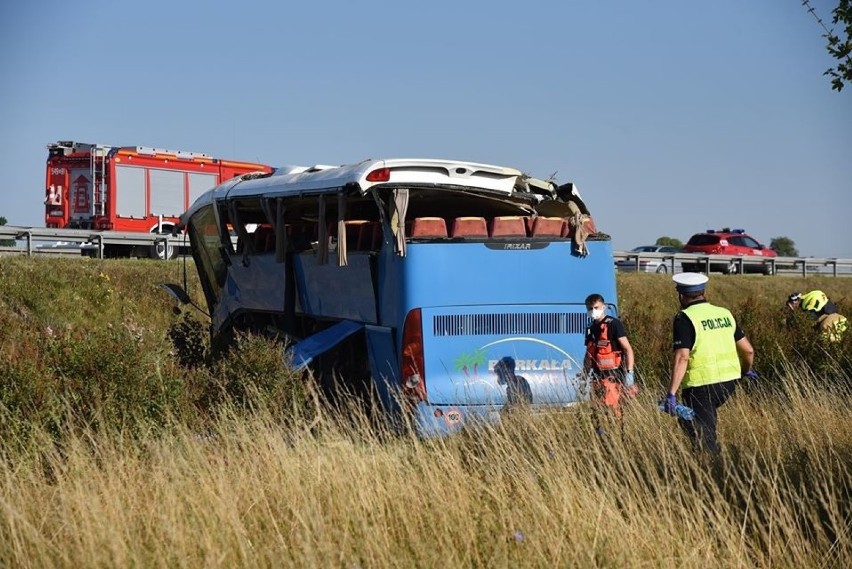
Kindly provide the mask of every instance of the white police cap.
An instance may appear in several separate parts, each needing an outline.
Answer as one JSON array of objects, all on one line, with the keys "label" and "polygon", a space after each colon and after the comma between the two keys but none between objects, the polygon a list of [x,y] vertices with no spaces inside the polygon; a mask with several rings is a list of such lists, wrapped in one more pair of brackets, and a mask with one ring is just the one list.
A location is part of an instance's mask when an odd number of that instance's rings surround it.
[{"label": "white police cap", "polygon": [[674,275],[671,279],[675,282],[677,292],[682,293],[698,292],[704,290],[705,286],[709,279],[706,275],[698,273],[685,272]]}]

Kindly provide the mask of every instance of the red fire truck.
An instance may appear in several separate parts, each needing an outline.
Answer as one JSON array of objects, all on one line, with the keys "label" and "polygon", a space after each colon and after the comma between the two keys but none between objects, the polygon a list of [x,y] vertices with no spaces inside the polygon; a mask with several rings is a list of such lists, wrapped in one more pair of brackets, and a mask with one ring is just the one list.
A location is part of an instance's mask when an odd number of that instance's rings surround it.
[{"label": "red fire truck", "polygon": [[[118,147],[69,141],[61,141],[46,145],[49,152],[46,171],[45,221],[48,228],[69,228],[127,232],[170,233],[179,216],[204,191],[232,177],[251,172],[272,172],[272,167],[263,164],[217,159],[205,154],[138,146]],[[106,256],[128,256],[140,253],[135,247],[123,245],[108,245],[105,250]],[[174,247],[152,246],[147,252],[151,257],[170,258],[175,254]]]}]

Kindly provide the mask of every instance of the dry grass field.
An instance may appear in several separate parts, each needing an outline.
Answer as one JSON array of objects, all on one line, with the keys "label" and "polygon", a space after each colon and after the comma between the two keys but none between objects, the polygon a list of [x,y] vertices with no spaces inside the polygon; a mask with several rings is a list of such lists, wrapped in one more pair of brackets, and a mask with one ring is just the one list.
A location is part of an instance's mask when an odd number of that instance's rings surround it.
[{"label": "dry grass field", "polygon": [[743,386],[721,412],[720,433],[725,460],[712,466],[693,454],[673,419],[658,412],[655,405],[666,364],[668,327],[676,306],[670,279],[654,275],[619,275],[620,308],[637,353],[643,391],[627,410],[623,424],[607,423],[604,437],[595,434],[590,410],[584,404],[559,413],[512,413],[499,426],[475,428],[448,439],[424,440],[382,432],[354,413],[333,413],[316,401],[311,387],[279,365],[275,346],[247,338],[244,352],[219,363],[194,368],[181,363],[167,333],[176,320],[155,284],[181,276],[174,263],[3,259],[0,270],[0,567],[341,567],[849,567],[852,560],[852,422],[849,342],[828,348],[809,343],[780,325],[778,308],[790,289],[820,286],[843,306],[851,306],[850,285],[845,280],[714,276],[709,292],[741,318],[758,351],[759,381]]},{"label": "dry grass field", "polygon": [[177,426],[164,435],[74,433],[58,444],[47,436],[0,462],[0,565],[12,567],[442,567],[632,567],[848,567],[852,554],[849,525],[852,520],[852,434],[847,390],[830,393],[812,388],[804,377],[793,375],[794,386],[786,397],[737,396],[721,415],[725,462],[714,471],[693,455],[671,419],[656,412],[648,395],[635,402],[622,427],[610,424],[603,439],[594,434],[586,409],[551,415],[515,414],[497,428],[485,428],[444,440],[429,441],[387,436],[324,416],[311,432],[281,426],[266,414],[221,418],[204,434]]}]

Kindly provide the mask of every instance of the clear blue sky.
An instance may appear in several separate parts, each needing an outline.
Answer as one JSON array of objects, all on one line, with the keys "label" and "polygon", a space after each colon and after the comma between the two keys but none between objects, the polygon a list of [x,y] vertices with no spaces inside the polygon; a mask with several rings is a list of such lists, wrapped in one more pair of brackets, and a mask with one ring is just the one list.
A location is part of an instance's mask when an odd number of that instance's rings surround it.
[{"label": "clear blue sky", "polygon": [[[610,234],[618,251],[653,242],[663,234],[684,240],[707,227],[742,227],[765,244],[778,235],[792,238],[803,255],[852,258],[852,85],[838,95],[822,74],[832,63],[817,23],[796,0],[719,0],[708,2],[615,0],[495,2],[444,1],[276,2],[83,1],[45,2],[4,2],[0,8],[0,172],[0,213],[12,225],[43,225],[45,144],[59,140],[162,147],[275,164],[351,163],[366,158],[409,157],[457,158],[517,167],[533,175],[575,181],[602,230]],[[812,1],[828,24],[835,1]]]}]

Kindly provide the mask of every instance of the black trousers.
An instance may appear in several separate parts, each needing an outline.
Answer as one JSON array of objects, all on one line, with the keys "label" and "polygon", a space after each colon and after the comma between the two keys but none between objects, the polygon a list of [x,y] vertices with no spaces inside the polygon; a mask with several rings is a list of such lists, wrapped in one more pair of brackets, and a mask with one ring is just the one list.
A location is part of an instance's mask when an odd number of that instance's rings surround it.
[{"label": "black trousers", "polygon": [[716,439],[717,419],[717,411],[735,391],[737,379],[722,382],[694,387],[684,388],[682,392],[682,400],[684,404],[692,408],[696,414],[692,422],[679,419],[680,425],[692,441],[696,449],[704,450],[714,455],[719,454],[720,450]]}]

